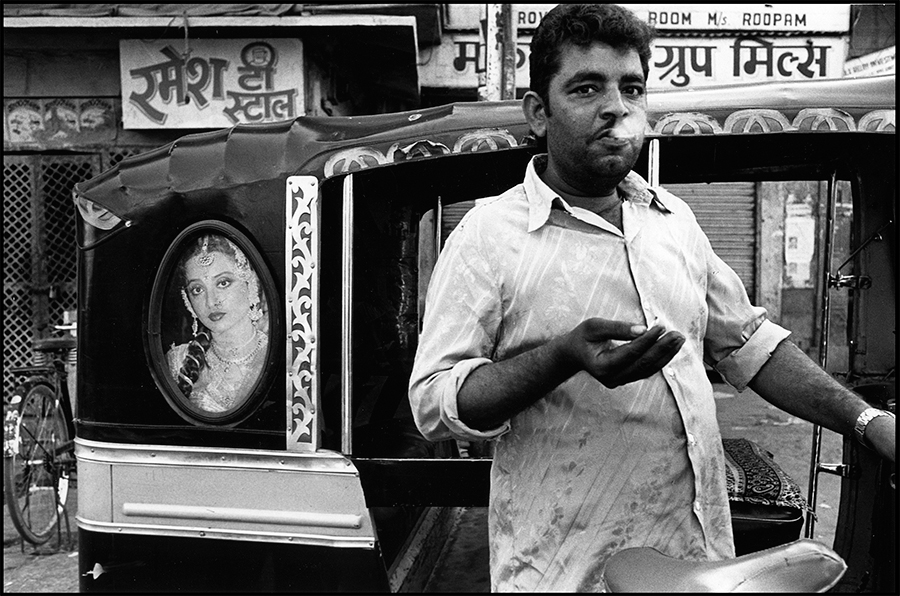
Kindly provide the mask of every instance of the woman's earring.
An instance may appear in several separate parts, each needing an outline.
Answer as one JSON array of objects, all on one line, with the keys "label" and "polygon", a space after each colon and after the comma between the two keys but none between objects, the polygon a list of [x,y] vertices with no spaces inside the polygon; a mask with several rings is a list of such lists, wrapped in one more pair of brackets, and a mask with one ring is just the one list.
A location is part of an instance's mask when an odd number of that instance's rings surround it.
[{"label": "woman's earring", "polygon": [[186,308],[192,317],[192,328],[193,336],[196,337],[198,332],[198,318],[184,289],[182,287],[181,291],[181,295]]},{"label": "woman's earring", "polygon": [[249,310],[249,317],[252,322],[255,323],[261,319],[263,314],[259,304],[258,298],[257,301],[251,304]]},{"label": "woman's earring", "polygon": [[248,282],[248,292],[251,296],[250,300],[249,315],[251,322],[255,323],[261,319],[263,313],[260,307],[259,287],[257,281],[251,278]]}]

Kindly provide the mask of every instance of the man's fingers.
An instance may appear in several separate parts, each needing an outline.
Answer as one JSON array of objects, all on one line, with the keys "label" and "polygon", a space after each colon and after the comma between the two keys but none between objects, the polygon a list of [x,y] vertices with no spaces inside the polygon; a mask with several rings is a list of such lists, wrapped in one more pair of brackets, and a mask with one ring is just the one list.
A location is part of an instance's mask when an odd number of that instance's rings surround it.
[{"label": "man's fingers", "polygon": [[644,334],[648,331],[644,325],[635,323],[598,318],[592,318],[584,321],[583,326],[585,339],[590,342],[598,342],[611,339],[624,340],[632,340]]},{"label": "man's fingers", "polygon": [[651,376],[672,360],[684,343],[685,339],[682,334],[674,331],[661,336],[661,328],[655,327],[631,342],[615,348],[602,354],[603,367],[612,372],[607,379],[611,386],[616,386]]},{"label": "man's fingers", "polygon": [[660,370],[671,361],[681,348],[685,341],[684,336],[676,332],[671,332],[659,340],[642,355],[630,365],[625,367],[620,373],[614,376],[614,382],[619,385],[631,382],[651,376]]},{"label": "man's fingers", "polygon": [[657,325],[645,331],[627,343],[608,350],[606,353],[613,357],[617,363],[623,366],[632,362],[639,358],[646,352],[653,347],[665,332],[664,327]]}]

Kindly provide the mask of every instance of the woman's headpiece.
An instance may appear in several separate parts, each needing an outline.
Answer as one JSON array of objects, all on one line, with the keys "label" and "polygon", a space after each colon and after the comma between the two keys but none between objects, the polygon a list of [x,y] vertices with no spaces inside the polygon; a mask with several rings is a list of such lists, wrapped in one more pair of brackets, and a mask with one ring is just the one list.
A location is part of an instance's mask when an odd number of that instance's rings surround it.
[{"label": "woman's headpiece", "polygon": [[202,246],[201,251],[196,258],[199,265],[203,267],[207,267],[211,266],[215,259],[215,255],[209,251],[208,245],[209,241],[209,236],[204,237]]}]

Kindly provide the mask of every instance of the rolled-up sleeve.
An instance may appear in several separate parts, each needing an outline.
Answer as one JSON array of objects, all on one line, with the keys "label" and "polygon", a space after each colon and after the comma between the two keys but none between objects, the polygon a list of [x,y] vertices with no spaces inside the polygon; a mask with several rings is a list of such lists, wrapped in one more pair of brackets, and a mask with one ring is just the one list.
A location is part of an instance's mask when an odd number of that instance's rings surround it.
[{"label": "rolled-up sleeve", "polygon": [[420,383],[411,383],[410,398],[417,426],[425,437],[433,441],[449,438],[470,440],[494,439],[509,430],[508,422],[495,429],[481,431],[471,428],[459,419],[457,404],[458,391],[470,373],[478,367],[492,361],[486,358],[474,358],[457,362],[451,369],[438,372]]},{"label": "rolled-up sleeve", "polygon": [[790,335],[789,331],[767,319],[766,309],[751,304],[741,280],[733,270],[710,250],[707,295],[707,303],[709,310],[704,346],[706,360],[723,378],[730,385],[739,391],[743,391],[762,366],[766,363],[777,346]]},{"label": "rolled-up sleeve", "polygon": [[491,270],[491,265],[479,247],[476,230],[466,225],[468,214],[447,241],[432,275],[426,300],[425,315],[409,386],[409,399],[416,424],[425,438],[434,441],[450,438],[475,440],[496,438],[509,429],[508,422],[488,431],[481,431],[470,428],[459,419],[457,404],[458,391],[473,370],[491,362],[501,318],[499,291]]}]

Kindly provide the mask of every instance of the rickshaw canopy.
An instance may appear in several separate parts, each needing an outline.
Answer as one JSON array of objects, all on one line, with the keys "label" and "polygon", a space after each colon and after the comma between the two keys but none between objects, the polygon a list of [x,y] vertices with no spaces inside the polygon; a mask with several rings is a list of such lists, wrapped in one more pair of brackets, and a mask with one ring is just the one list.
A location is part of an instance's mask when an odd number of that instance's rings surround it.
[{"label": "rickshaw canopy", "polygon": [[[430,159],[457,153],[504,150],[527,144],[529,131],[518,100],[498,102],[458,103],[406,112],[356,117],[302,117],[274,124],[241,124],[222,130],[190,134],[156,149],[126,159],[104,173],[76,186],[76,194],[123,220],[136,222],[145,208],[173,194],[187,195],[198,190],[222,190],[295,175],[312,175],[322,180],[348,172],[415,159]],[[687,135],[749,135],[795,133],[895,133],[895,75],[866,78],[724,86],[687,90],[650,92],[647,138]]]}]

